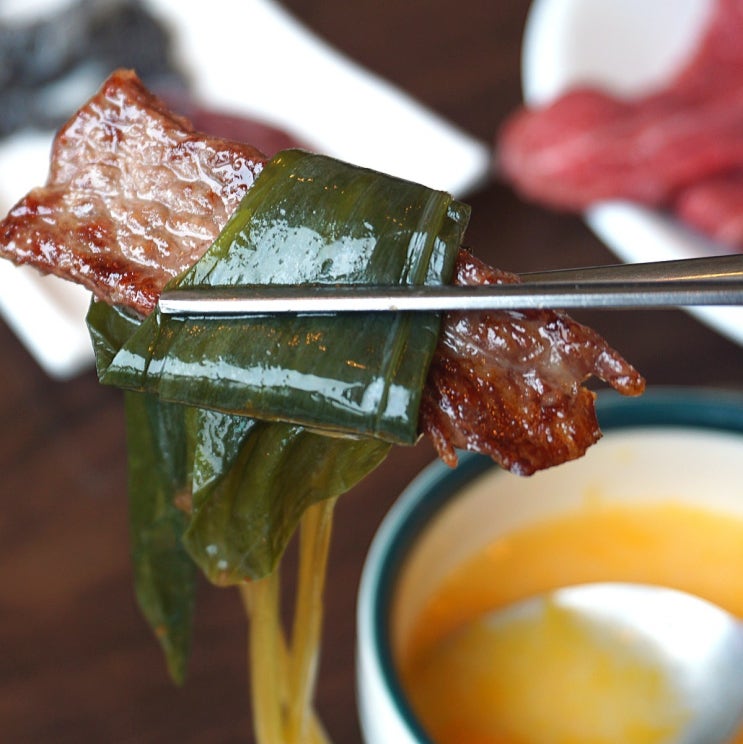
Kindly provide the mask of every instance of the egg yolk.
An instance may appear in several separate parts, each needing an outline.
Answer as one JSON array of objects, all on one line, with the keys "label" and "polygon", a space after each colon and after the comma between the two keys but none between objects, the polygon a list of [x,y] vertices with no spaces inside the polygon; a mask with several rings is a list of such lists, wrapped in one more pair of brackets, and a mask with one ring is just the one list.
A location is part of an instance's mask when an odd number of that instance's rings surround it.
[{"label": "egg yolk", "polygon": [[[679,504],[667,504],[596,507],[523,529],[500,539],[450,574],[424,608],[399,655],[399,673],[416,715],[436,744],[658,744],[671,740],[683,725],[687,715],[668,674],[640,650],[609,642],[591,631],[577,614],[548,603],[541,614],[500,625],[482,619],[489,611],[562,586],[599,581],[623,581],[665,585],[695,594],[743,617],[743,593],[730,577],[743,576],[743,519]],[[743,735],[739,735],[734,744],[743,744]]]}]

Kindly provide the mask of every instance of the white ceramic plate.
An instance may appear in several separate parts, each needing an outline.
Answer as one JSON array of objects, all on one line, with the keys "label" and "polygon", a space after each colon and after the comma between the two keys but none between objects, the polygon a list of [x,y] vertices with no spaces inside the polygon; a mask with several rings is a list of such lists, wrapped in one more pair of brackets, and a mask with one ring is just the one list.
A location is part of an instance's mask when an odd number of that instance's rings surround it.
[{"label": "white ceramic plate", "polygon": [[[522,78],[525,101],[531,104],[544,104],[575,84],[594,84],[620,94],[642,94],[662,85],[684,61],[702,32],[715,0],[539,0],[535,0],[529,12],[522,53]],[[666,215],[625,202],[606,202],[595,205],[585,215],[588,225],[622,261],[631,262],[668,260],[722,253],[722,249]],[[743,308],[691,308],[694,315],[734,341],[743,344]]]},{"label": "white ceramic plate", "polygon": [[[207,13],[200,4],[171,0],[145,0],[151,11],[171,27],[178,64],[191,80],[193,92],[202,102],[215,108],[261,120],[286,131],[317,151],[447,191],[460,197],[485,181],[489,175],[490,147],[467,135],[386,81],[380,79],[329,46],[271,0],[210,0]],[[90,366],[92,355],[84,320],[89,294],[75,285],[0,261],[0,312],[44,369],[54,377],[67,378]],[[20,135],[0,145],[0,212],[4,213],[32,187],[45,181],[52,133],[44,135]],[[27,17],[70,0],[14,0],[0,10],[5,15],[12,11]],[[230,18],[230,31],[239,42],[225,44],[224,18]],[[96,81],[80,100],[81,104],[103,81]],[[246,76],[246,65],[253,65],[254,73]]]}]

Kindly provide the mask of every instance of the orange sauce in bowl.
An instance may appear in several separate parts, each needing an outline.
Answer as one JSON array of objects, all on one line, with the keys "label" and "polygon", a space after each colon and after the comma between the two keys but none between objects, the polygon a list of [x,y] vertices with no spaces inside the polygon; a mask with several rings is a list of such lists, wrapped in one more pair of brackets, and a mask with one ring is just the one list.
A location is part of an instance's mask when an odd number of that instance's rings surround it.
[{"label": "orange sauce in bowl", "polygon": [[[547,613],[538,628],[516,624],[499,633],[478,627],[477,618],[491,610],[561,586],[600,581],[622,581],[666,585],[696,594],[743,618],[743,554],[743,519],[687,505],[661,503],[626,505],[599,504],[504,535],[452,572],[434,593],[417,618],[398,664],[401,678],[417,716],[436,744],[662,744],[682,726],[686,712],[678,707],[674,691],[653,664],[640,656],[619,661],[595,646],[570,617]],[[567,652],[579,658],[569,674],[554,662],[563,660]],[[743,732],[734,741],[743,744]]]}]

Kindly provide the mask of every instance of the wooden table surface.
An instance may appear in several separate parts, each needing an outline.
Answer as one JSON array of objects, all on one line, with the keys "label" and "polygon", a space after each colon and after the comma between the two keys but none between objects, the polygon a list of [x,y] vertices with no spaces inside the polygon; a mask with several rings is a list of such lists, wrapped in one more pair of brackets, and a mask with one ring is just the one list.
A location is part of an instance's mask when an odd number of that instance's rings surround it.
[{"label": "wooden table surface", "polygon": [[[48,379],[5,325],[0,323],[0,464],[2,471],[0,522],[0,740],[7,742],[252,742],[245,664],[245,623],[236,591],[201,586],[194,653],[187,685],[177,690],[167,678],[158,647],[140,617],[133,598],[128,553],[122,399],[118,391],[100,387],[92,371],[65,383]],[[528,0],[462,0],[454,4],[441,0],[353,0],[287,0],[286,5],[321,35],[366,66],[388,78],[481,140],[491,142],[503,118],[519,103],[519,53]],[[337,512],[328,580],[327,609],[318,706],[335,743],[359,742],[354,689],[354,620],[356,593],[363,560],[377,524],[406,483],[433,457],[430,447],[398,449],[367,481],[341,499]],[[743,388],[743,350],[678,310],[622,313],[585,313],[580,317],[598,329],[646,374],[650,384]],[[612,262],[612,256],[577,217],[554,213],[520,201],[508,188],[494,182],[471,196],[473,214],[467,241],[480,256],[503,268],[520,271]]]}]

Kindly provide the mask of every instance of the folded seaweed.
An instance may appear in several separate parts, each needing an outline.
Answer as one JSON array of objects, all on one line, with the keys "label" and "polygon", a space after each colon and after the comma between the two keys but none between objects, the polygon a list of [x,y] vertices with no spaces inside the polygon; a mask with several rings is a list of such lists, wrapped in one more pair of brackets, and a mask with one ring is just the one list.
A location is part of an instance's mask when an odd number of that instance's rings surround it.
[{"label": "folded seaweed", "polygon": [[[392,443],[413,443],[417,438],[421,394],[438,338],[440,320],[436,314],[379,314],[321,317],[174,318],[155,311],[145,319],[126,309],[93,301],[87,318],[102,382],[126,388],[132,535],[137,595],[144,612],[163,645],[173,677],[182,680],[189,646],[196,577],[194,563],[216,584],[224,585],[262,578],[274,569],[306,508],[319,500],[339,496],[382,462]],[[257,284],[441,284],[450,281],[469,210],[445,193],[302,151],[283,151],[267,165],[213,245],[196,264],[171,284],[194,289]]]}]

